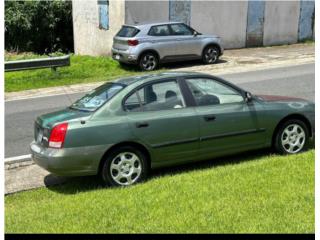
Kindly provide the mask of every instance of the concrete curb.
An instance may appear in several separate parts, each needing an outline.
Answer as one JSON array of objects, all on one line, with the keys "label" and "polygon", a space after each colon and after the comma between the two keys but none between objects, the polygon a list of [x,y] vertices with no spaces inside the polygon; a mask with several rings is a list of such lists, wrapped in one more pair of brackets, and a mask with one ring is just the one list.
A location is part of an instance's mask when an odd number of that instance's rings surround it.
[{"label": "concrete curb", "polygon": [[34,163],[31,158],[31,155],[26,155],[22,156],[14,157],[10,158],[6,158],[4,162],[5,166],[5,170],[10,170],[15,168],[22,167],[34,164]]}]

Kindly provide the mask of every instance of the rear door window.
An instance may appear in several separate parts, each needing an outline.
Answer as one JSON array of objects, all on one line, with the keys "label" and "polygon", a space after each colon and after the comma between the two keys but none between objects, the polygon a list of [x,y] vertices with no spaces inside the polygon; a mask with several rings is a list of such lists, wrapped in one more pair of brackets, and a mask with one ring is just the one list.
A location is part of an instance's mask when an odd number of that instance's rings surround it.
[{"label": "rear door window", "polygon": [[159,25],[157,26],[152,26],[149,31],[148,35],[153,36],[166,36],[170,35],[170,31],[168,25]]},{"label": "rear door window", "polygon": [[176,81],[167,81],[163,82],[149,84],[135,92],[128,98],[125,100],[124,107],[126,111],[151,111],[168,110],[173,109],[184,108],[185,106],[184,100],[178,84]]},{"label": "rear door window", "polygon": [[133,37],[137,35],[140,30],[134,27],[128,26],[122,26],[122,27],[119,32],[118,32],[116,36],[121,37]]}]

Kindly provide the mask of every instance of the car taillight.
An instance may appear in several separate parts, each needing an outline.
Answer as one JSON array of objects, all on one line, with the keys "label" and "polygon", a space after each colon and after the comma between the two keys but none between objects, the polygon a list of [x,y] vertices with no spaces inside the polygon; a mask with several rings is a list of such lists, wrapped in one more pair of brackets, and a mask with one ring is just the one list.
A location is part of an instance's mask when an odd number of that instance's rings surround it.
[{"label": "car taillight", "polygon": [[128,45],[131,46],[135,46],[139,44],[139,41],[137,40],[128,40]]},{"label": "car taillight", "polygon": [[61,123],[63,124],[56,125],[51,131],[49,139],[49,147],[54,148],[62,148],[63,146],[66,134],[67,133],[68,123]]}]

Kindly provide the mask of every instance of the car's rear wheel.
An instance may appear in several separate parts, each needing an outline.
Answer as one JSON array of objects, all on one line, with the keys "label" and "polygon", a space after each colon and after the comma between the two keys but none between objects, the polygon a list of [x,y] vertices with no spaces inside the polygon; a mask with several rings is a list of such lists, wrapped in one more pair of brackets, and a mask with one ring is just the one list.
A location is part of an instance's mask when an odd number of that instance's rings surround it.
[{"label": "car's rear wheel", "polygon": [[108,155],[105,160],[102,168],[101,175],[102,178],[105,183],[110,186],[128,186],[136,183],[141,181],[145,179],[147,172],[147,160],[145,155],[141,151],[130,146],[124,146],[116,149],[109,154]]},{"label": "car's rear wheel", "polygon": [[155,53],[151,52],[145,52],[147,53],[143,53],[139,59],[139,66],[142,71],[150,71],[155,70],[158,66],[159,62],[158,58]]},{"label": "car's rear wheel", "polygon": [[217,62],[219,58],[219,51],[220,51],[218,47],[213,45],[209,46],[207,46],[204,50],[202,55],[202,59],[205,64],[212,64]]},{"label": "car's rear wheel", "polygon": [[275,140],[275,147],[277,151],[278,152],[282,154],[293,154],[298,153],[304,150],[305,150],[306,147],[308,143],[309,138],[308,129],[306,125],[303,121],[296,119],[292,119],[283,123],[278,130]]}]

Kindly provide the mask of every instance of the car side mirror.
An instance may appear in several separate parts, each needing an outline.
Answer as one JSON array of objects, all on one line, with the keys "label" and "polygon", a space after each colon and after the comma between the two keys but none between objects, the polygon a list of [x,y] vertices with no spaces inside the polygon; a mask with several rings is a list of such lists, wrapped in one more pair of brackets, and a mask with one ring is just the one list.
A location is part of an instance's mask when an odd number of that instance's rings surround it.
[{"label": "car side mirror", "polygon": [[249,92],[245,92],[245,101],[248,103],[252,101],[252,94]]},{"label": "car side mirror", "polygon": [[196,31],[194,31],[193,34],[194,37],[198,35],[198,32]]}]

